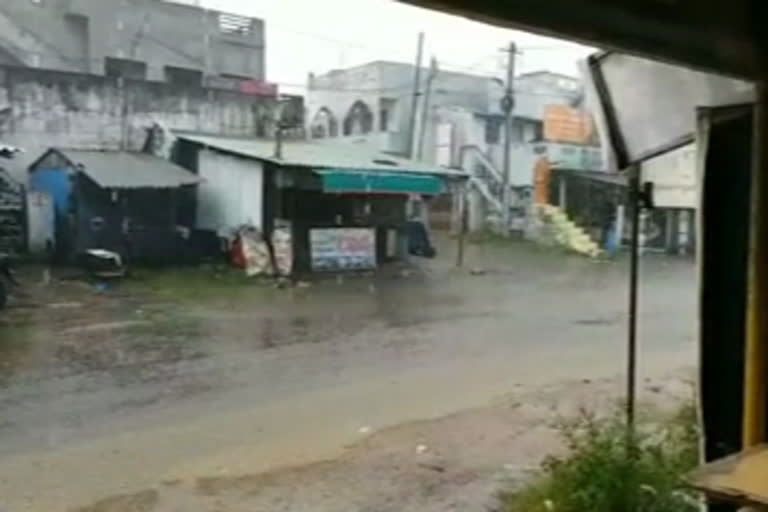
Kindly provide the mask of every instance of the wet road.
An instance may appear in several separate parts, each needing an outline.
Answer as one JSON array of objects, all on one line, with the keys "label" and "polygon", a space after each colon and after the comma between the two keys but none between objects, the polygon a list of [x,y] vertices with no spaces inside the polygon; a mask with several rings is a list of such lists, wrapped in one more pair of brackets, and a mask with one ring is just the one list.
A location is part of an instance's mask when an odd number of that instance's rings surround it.
[{"label": "wet road", "polygon": [[[3,320],[0,372],[0,502],[14,510],[63,510],[114,494],[177,479],[256,472],[333,456],[363,431],[436,416],[485,404],[519,384],[536,385],[576,378],[610,376],[622,371],[625,338],[626,264],[596,263],[525,248],[479,247],[469,259],[488,270],[477,277],[450,269],[449,261],[431,262],[415,275],[323,281],[305,289],[281,290],[255,288],[193,301],[177,301],[141,290],[121,289],[101,297],[83,289],[48,291],[35,308],[13,310]],[[694,364],[695,268],[689,261],[652,257],[645,260],[641,304],[641,372],[665,372]]]}]

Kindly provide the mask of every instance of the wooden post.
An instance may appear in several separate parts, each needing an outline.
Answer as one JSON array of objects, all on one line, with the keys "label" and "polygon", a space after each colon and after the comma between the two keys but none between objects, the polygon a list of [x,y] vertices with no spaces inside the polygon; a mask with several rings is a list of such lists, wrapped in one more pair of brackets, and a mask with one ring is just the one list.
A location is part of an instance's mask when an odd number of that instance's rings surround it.
[{"label": "wooden post", "polygon": [[457,259],[456,266],[460,268],[463,266],[464,262],[465,242],[466,234],[468,226],[469,212],[467,197],[467,191],[466,186],[463,186],[460,191],[460,218],[458,240]]},{"label": "wooden post", "polygon": [[616,240],[616,249],[619,250],[621,249],[624,235],[625,219],[625,207],[622,203],[616,206],[616,223],[615,232]]},{"label": "wooden post", "polygon": [[744,387],[743,446],[744,450],[766,440],[766,376],[768,333],[768,151],[765,136],[768,132],[768,92],[767,85],[764,81],[756,86],[757,98],[753,113],[753,131],[750,210],[750,236],[748,262],[748,277]]},{"label": "wooden post", "polygon": [[665,251],[670,254],[674,254],[677,250],[677,238],[678,238],[676,226],[677,220],[676,210],[670,208],[665,211]]}]

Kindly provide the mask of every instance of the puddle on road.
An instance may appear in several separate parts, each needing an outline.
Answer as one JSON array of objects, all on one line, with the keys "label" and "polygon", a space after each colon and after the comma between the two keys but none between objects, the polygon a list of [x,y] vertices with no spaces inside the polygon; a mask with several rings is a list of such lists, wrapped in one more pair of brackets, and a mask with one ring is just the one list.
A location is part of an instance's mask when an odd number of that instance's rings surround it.
[{"label": "puddle on road", "polygon": [[294,316],[296,317],[281,318],[267,317],[256,320],[259,327],[255,332],[259,332],[259,342],[257,346],[267,349],[271,349],[276,347],[304,343],[319,343],[340,333],[335,327],[337,323],[335,318],[321,320],[306,316]]},{"label": "puddle on road", "polygon": [[25,325],[15,325],[13,326],[0,324],[0,386],[4,386],[11,377],[21,368],[30,363],[29,359],[34,350],[38,336],[37,331],[33,326]]},{"label": "puddle on road", "polygon": [[[82,375],[108,374],[120,388],[141,382],[174,380],[182,364],[222,353],[252,352],[303,343],[344,342],[373,325],[405,328],[450,317],[477,315],[475,311],[463,311],[463,301],[453,288],[438,292],[424,282],[424,276],[408,277],[397,276],[386,278],[368,277],[316,283],[311,288],[279,291],[268,301],[262,300],[264,292],[259,288],[260,301],[214,299],[194,306],[159,301],[151,294],[93,296],[89,288],[71,285],[41,289],[41,303],[36,309],[4,312],[0,319],[0,339],[11,339],[0,345],[0,386],[5,386],[11,377],[28,375],[38,378],[55,378]],[[376,293],[365,292],[369,283],[376,283]]]},{"label": "puddle on road", "polygon": [[[21,320],[12,316],[4,318],[0,326],[0,385],[4,385],[13,376],[28,373],[37,377],[61,377],[92,372],[116,372],[122,380],[131,368],[139,378],[153,366],[173,364],[185,360],[197,359],[204,356],[206,351],[199,342],[204,339],[204,329],[193,319],[166,317],[116,320],[111,314],[97,314],[83,315],[62,309],[60,314]],[[69,324],[77,324],[66,328],[60,326],[62,318],[66,313]]]},{"label": "puddle on road", "polygon": [[72,512],[150,512],[156,509],[159,499],[159,494],[157,490],[150,489],[136,493],[120,495],[104,499],[88,506],[73,509]]},{"label": "puddle on road", "polygon": [[609,326],[614,325],[618,323],[620,319],[616,317],[597,317],[593,318],[584,318],[573,321],[573,324],[584,326]]}]

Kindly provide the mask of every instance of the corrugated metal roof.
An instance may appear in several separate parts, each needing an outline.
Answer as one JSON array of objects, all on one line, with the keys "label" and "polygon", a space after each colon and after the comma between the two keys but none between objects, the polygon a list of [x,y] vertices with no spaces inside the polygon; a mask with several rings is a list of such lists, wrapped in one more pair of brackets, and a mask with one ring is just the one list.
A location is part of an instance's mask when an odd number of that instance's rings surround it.
[{"label": "corrugated metal roof", "polygon": [[272,162],[281,166],[296,167],[341,169],[357,171],[375,171],[419,173],[463,178],[467,175],[459,170],[436,166],[420,161],[407,159],[380,152],[372,152],[368,149],[356,147],[348,143],[321,143],[285,141],[282,147],[282,158],[275,158],[275,141],[267,140],[230,138],[177,133],[176,137],[214,149],[248,158],[252,158]]},{"label": "corrugated metal roof", "polygon": [[166,160],[142,153],[111,151],[62,150],[61,153],[74,164],[82,164],[82,171],[100,186],[106,188],[175,188],[180,186],[197,184],[202,181],[200,177]]}]

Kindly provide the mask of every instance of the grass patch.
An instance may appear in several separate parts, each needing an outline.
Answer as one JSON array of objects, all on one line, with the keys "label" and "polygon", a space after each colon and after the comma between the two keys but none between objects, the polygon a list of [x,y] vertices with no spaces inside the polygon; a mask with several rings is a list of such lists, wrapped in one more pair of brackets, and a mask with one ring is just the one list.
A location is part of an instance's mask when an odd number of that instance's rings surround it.
[{"label": "grass patch", "polygon": [[469,243],[479,245],[484,245],[482,244],[503,246],[508,245],[519,245],[527,242],[519,235],[513,234],[509,236],[505,236],[491,229],[483,229],[467,233],[466,238]]},{"label": "grass patch", "polygon": [[565,259],[583,260],[587,258],[560,245],[539,243],[522,237],[518,235],[512,235],[505,237],[492,231],[485,230],[468,234],[467,238],[468,244],[478,251],[486,254],[490,251],[499,255],[508,254],[514,254],[523,257],[545,258],[549,261],[559,261]]},{"label": "grass patch", "polygon": [[549,244],[539,243],[526,238],[520,234],[512,234],[506,236],[491,230],[487,229],[466,234],[468,243],[472,245],[494,247],[502,248],[509,247],[520,249],[533,253],[559,255],[573,255],[574,253],[557,244]]},{"label": "grass patch", "polygon": [[567,449],[563,456],[547,458],[533,479],[516,489],[501,493],[499,512],[693,512],[699,509],[695,496],[686,489],[681,478],[698,464],[698,431],[694,406],[685,406],[675,415],[660,422],[646,422],[638,426],[638,431],[633,448],[635,458],[627,456],[626,430],[620,414],[601,419],[583,412],[576,420],[563,422],[559,427]]},{"label": "grass patch", "polygon": [[259,277],[247,277],[242,269],[225,266],[207,265],[205,266],[156,269],[137,269],[133,270],[129,281],[130,285],[174,300],[183,301],[198,301],[256,293],[271,293],[275,282],[273,278]]}]

